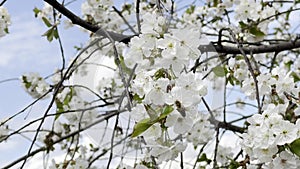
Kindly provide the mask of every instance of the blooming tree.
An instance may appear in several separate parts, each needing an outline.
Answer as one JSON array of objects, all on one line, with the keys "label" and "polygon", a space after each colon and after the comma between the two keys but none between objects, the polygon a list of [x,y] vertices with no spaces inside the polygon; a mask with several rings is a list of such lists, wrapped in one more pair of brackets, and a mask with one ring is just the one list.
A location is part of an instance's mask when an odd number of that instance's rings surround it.
[{"label": "blooming tree", "polygon": [[[300,79],[300,54],[299,19],[295,22],[300,9],[300,0],[287,1],[221,0],[198,2],[167,0],[147,0],[125,1],[120,4],[110,0],[87,0],[81,5],[82,14],[74,14],[67,6],[74,1],[45,0],[45,6],[33,10],[37,19],[44,23],[47,30],[43,36],[47,41],[60,43],[62,66],[49,76],[43,78],[37,73],[22,74],[19,80],[25,91],[33,98],[33,102],[24,109],[0,122],[0,145],[9,142],[19,135],[26,135],[32,142],[26,154],[2,167],[7,168],[19,167],[24,169],[33,158],[41,154],[46,158],[36,163],[42,163],[47,168],[163,168],[167,166],[174,168],[300,168],[300,92],[298,87]],[[68,61],[69,57],[64,55],[59,30],[61,26],[79,26],[90,38],[87,45],[78,49],[78,54]],[[50,102],[38,118],[13,126],[13,119],[35,104],[39,104],[43,99]],[[0,37],[9,35],[10,17],[3,0],[0,6]],[[110,70],[105,72],[95,72],[91,67],[104,68]],[[209,100],[216,91],[218,96]],[[109,60],[105,62],[99,62],[99,58]],[[85,82],[96,84],[93,88]],[[59,155],[63,154],[63,158],[55,158]],[[94,137],[89,140],[87,135]],[[237,93],[229,97],[232,92]],[[94,133],[89,132],[94,128]]]}]

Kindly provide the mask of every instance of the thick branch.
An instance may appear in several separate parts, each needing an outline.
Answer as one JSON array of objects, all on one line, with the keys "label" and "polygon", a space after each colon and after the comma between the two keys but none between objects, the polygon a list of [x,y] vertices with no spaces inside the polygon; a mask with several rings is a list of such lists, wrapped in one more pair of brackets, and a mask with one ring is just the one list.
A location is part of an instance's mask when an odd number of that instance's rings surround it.
[{"label": "thick branch", "polygon": [[[83,20],[72,12],[59,3],[55,0],[43,0],[46,2],[50,5],[55,9],[71,20],[73,24],[78,25],[92,32],[96,33],[101,36],[108,38],[107,33],[106,35],[105,30],[102,30],[101,27],[97,26],[98,25],[93,25]],[[131,36],[121,34],[109,31],[106,32],[108,32],[110,37],[115,41],[127,43],[130,41]]]},{"label": "thick branch", "polygon": [[[242,47],[241,49],[247,54],[253,53],[251,54],[265,53],[278,52],[278,53],[282,51],[296,49],[296,48],[300,48],[300,39],[295,40],[297,41],[282,42],[276,43],[278,44],[264,45],[249,47]],[[241,54],[241,52],[239,48],[234,46],[225,46],[218,44],[212,45],[214,44],[210,44],[208,45],[203,45],[199,46],[200,51],[203,52],[214,52],[230,54]]]},{"label": "thick branch", "polygon": [[246,129],[238,126],[236,126],[232,124],[223,122],[219,122],[218,125],[219,128],[224,128],[222,129],[228,130],[234,132],[240,133],[244,133]]}]

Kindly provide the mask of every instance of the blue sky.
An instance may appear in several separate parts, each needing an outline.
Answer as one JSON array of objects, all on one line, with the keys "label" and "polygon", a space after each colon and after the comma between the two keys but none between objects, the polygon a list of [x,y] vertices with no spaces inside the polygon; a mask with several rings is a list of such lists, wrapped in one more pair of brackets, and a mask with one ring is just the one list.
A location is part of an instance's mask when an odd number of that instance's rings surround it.
[{"label": "blue sky", "polygon": [[[0,81],[11,78],[18,78],[23,74],[29,72],[39,72],[43,77],[53,73],[54,69],[60,67],[61,61],[61,57],[59,49],[58,41],[54,40],[50,44],[45,37],[40,36],[47,31],[47,27],[38,19],[34,17],[33,11],[34,7],[42,8],[44,2],[39,0],[22,1],[18,0],[8,0],[4,5],[10,14],[12,23],[9,28],[10,34],[0,39]],[[10,116],[21,110],[33,100],[22,88],[19,81],[9,81],[11,82],[0,83],[0,120]],[[25,154],[28,150],[29,142],[22,138],[13,137],[11,140],[4,144],[0,143],[0,152],[6,152],[0,156],[0,167],[12,161]],[[65,30],[62,25],[59,30],[61,35],[66,57],[70,58],[76,55],[76,51],[74,48],[75,45],[85,44],[88,38],[88,34],[84,33],[77,28],[72,28]],[[23,124],[24,118],[31,119],[44,112],[48,101],[44,101],[36,106],[24,113],[20,117],[13,121],[14,126],[11,127],[16,128],[22,124]],[[80,5],[83,1],[77,1],[69,7],[80,16]]]},{"label": "blue sky", "polygon": [[[34,17],[33,7],[43,7],[43,2],[35,0],[33,1],[26,1],[26,3],[15,0],[8,0],[4,6],[6,7],[11,15],[12,24],[9,29],[10,34],[0,39],[0,81],[9,78],[17,78],[27,72],[39,72],[42,76],[46,76],[52,73],[56,67],[60,67],[61,62],[61,58],[59,50],[58,42],[55,40],[50,43],[45,39],[47,38],[41,36],[47,29],[40,20]],[[7,115],[15,112],[25,105],[31,98],[21,89],[18,81],[10,81],[12,82],[0,83],[0,119],[3,114]],[[66,30],[62,26],[59,31],[62,37],[63,44],[65,49],[66,57],[69,58],[73,57],[77,53],[73,46],[83,44],[87,41],[88,35],[80,31],[76,28],[73,28]],[[77,5],[76,12],[80,14],[80,3],[78,3],[73,5],[73,6]]]}]

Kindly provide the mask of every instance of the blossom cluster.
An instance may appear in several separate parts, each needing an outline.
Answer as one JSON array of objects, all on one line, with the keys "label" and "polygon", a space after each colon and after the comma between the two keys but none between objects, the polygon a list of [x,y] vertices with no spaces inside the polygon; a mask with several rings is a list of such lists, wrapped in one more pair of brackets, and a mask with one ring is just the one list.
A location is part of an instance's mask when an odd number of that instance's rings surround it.
[{"label": "blossom cluster", "polygon": [[[120,27],[123,22],[120,16],[118,16],[117,12],[113,11],[111,8],[112,4],[113,6],[113,1],[111,0],[88,0],[84,2],[83,2],[81,6],[81,10],[83,15],[83,18],[87,21],[94,24],[101,24],[101,27],[107,30],[120,31]],[[130,6],[126,6],[124,10],[122,10],[122,14],[125,19],[129,19],[129,16]]]},{"label": "blossom cluster", "polygon": [[[159,163],[166,161],[175,159],[179,153],[185,151],[188,142],[194,143],[194,145],[207,143],[211,139],[214,134],[214,128],[207,119],[209,116],[199,112],[198,107],[202,97],[207,94],[207,87],[199,75],[184,70],[190,68],[190,63],[195,61],[199,57],[200,52],[197,48],[200,42],[200,33],[195,30],[186,28],[180,29],[170,29],[166,34],[166,19],[154,13],[145,13],[141,29],[142,34],[131,39],[127,53],[124,54],[124,61],[127,67],[132,68],[135,64],[139,63],[136,70],[136,75],[131,84],[131,90],[134,101],[138,104],[131,110],[131,115],[137,123],[133,132],[133,136],[143,136],[146,142],[147,147],[151,147],[150,155],[156,157]],[[176,140],[178,136],[186,141],[182,141]],[[139,130],[147,126],[144,132]]]},{"label": "blossom cluster", "polygon": [[[257,85],[260,96],[266,95],[265,103],[278,103],[281,101],[275,98],[279,98],[286,103],[288,101],[283,93],[291,93],[295,94],[298,92],[298,88],[296,84],[294,86],[294,79],[293,75],[298,75],[297,68],[289,70],[285,68],[280,68],[278,67],[273,69],[270,73],[263,72],[259,72],[256,70],[257,75],[255,75],[257,80]],[[244,68],[248,66],[244,59],[230,58],[227,66],[228,70],[227,77],[234,79],[235,83],[241,86],[241,91],[247,96],[251,99],[255,99],[256,95],[256,89],[254,79],[249,71]]]},{"label": "blossom cluster", "polygon": [[6,137],[9,132],[9,128],[8,125],[2,125],[1,120],[0,122],[1,126],[0,127],[0,144],[2,142],[4,137]]},{"label": "blossom cluster", "polygon": [[60,163],[56,162],[53,158],[52,160],[52,164],[49,167],[49,169],[79,169],[88,168],[95,169],[95,167],[90,167],[87,158],[87,154],[86,156],[87,152],[88,154],[86,146],[82,145],[80,145],[78,149],[79,149],[78,151],[80,155],[78,157],[74,158],[71,160],[66,160]]},{"label": "blossom cluster", "polygon": [[[249,124],[247,132],[242,135],[242,140],[241,145],[244,150],[250,157],[252,161],[256,161],[258,163],[264,163],[276,166],[277,160],[283,156],[282,153],[290,157],[289,162],[296,163],[299,165],[300,160],[293,155],[288,149],[279,150],[279,146],[283,146],[291,143],[300,137],[299,133],[300,129],[299,120],[296,121],[296,123],[292,123],[289,121],[284,119],[283,115],[286,111],[287,105],[278,104],[280,105],[269,104],[265,109],[262,114],[255,114],[247,120]],[[289,168],[297,168],[297,165],[290,165]]]},{"label": "blossom cluster", "polygon": [[45,1],[44,6],[41,10],[38,10],[36,14],[39,19],[46,18],[50,20],[52,20],[53,14],[53,7],[47,3]]},{"label": "blossom cluster", "polygon": [[135,63],[141,63],[138,66],[138,70],[142,69],[149,70],[149,69],[162,68],[168,69],[171,67],[175,74],[178,75],[184,68],[188,68],[190,61],[198,58],[201,52],[197,49],[200,42],[200,32],[195,29],[190,28],[176,29],[171,29],[167,32],[167,24],[165,18],[155,13],[146,13],[143,16],[144,19],[142,23],[142,34],[137,37],[133,37],[130,42],[130,47],[128,52],[124,56],[125,63],[127,67],[132,68]]},{"label": "blossom cluster", "polygon": [[42,98],[46,98],[44,95],[50,90],[50,85],[37,73],[28,73],[30,74],[25,74],[20,78],[22,86],[29,95],[30,95],[34,98],[39,98],[43,96],[45,97]]},{"label": "blossom cluster", "polygon": [[0,37],[1,37],[5,36],[8,32],[8,27],[11,23],[10,16],[7,10],[7,9],[2,6],[0,6]]},{"label": "blossom cluster", "polygon": [[[60,133],[72,132],[78,130],[78,128],[83,127],[93,122],[96,118],[98,114],[94,108],[93,110],[93,105],[84,100],[80,95],[80,91],[79,88],[71,87],[65,87],[61,92],[57,94],[56,101],[57,112],[59,116],[61,112],[63,117],[62,122],[58,121],[56,121],[55,130],[55,132]],[[65,128],[66,124],[68,127],[68,129]],[[66,120],[66,122],[63,121]]]}]

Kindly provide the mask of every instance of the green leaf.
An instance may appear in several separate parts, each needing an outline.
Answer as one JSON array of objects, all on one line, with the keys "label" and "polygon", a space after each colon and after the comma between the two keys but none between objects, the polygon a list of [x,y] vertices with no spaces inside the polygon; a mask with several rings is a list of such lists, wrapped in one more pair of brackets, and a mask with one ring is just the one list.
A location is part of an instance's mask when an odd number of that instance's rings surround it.
[{"label": "green leaf", "polygon": [[8,27],[6,27],[5,29],[4,27],[4,32],[8,34],[9,32]]},{"label": "green leaf", "polygon": [[214,23],[217,21],[223,19],[221,17],[217,16],[215,17],[209,22]]},{"label": "green leaf", "polygon": [[228,168],[231,169],[238,169],[240,167],[240,163],[236,161],[232,160],[231,161]]},{"label": "green leaf", "polygon": [[74,93],[72,92],[74,92],[73,88],[70,88],[70,92],[68,93],[64,99],[64,103],[62,104],[67,105],[69,105],[70,102],[73,97]]},{"label": "green leaf", "polygon": [[265,36],[265,33],[260,30],[260,29],[255,26],[253,26],[249,28],[249,32],[257,37],[260,37]]},{"label": "green leaf", "polygon": [[161,78],[169,78],[170,79],[169,75],[167,70],[163,68],[162,68],[158,70],[154,73],[154,79],[157,80]]},{"label": "green leaf", "polygon": [[229,82],[233,87],[234,85],[234,79],[232,75],[231,75],[227,78],[227,82]]},{"label": "green leaf", "polygon": [[217,7],[217,6],[219,3],[219,1],[217,0],[213,0],[213,7]]},{"label": "green leaf", "polygon": [[54,34],[53,34],[55,39],[58,39],[59,37],[57,28],[55,26],[54,30]]},{"label": "green leaf", "polygon": [[240,21],[239,24],[242,29],[245,29],[249,26],[246,24],[242,21]]},{"label": "green leaf", "polygon": [[[287,9],[287,11],[285,19],[288,20],[289,20],[290,14],[293,10],[293,8],[291,6],[288,11]],[[277,18],[276,17],[276,19],[277,19]]]},{"label": "green leaf", "polygon": [[293,153],[299,157],[300,157],[300,138],[297,139],[290,144],[290,149]]},{"label": "green leaf", "polygon": [[169,115],[174,109],[173,106],[169,105],[168,105],[166,106],[165,106],[159,118],[159,120],[163,119]]},{"label": "green leaf", "polygon": [[59,36],[58,37],[58,32],[56,28],[57,27],[53,27],[51,28],[42,35],[42,36],[46,36],[48,41],[50,42],[54,39],[53,38],[57,39]]},{"label": "green leaf", "polygon": [[64,108],[64,106],[69,106],[69,104],[72,99],[74,95],[74,91],[73,88],[70,88],[70,92],[66,94],[65,98],[64,99],[62,103],[61,101],[57,99],[55,100],[56,106],[56,113],[55,120],[58,119],[61,114],[60,113],[65,111]]},{"label": "green leaf", "polygon": [[25,82],[25,87],[26,89],[30,88],[32,84],[31,83],[27,81],[27,77],[26,76],[22,76],[22,80],[24,84]]},{"label": "green leaf", "polygon": [[[126,66],[124,59],[124,58],[121,54],[120,59],[120,66],[121,66],[123,71],[127,74],[131,74],[132,70]],[[118,65],[116,61],[115,59],[115,64]]]},{"label": "green leaf", "polygon": [[144,98],[144,95],[141,99],[138,94],[134,94],[133,96],[133,100],[139,102],[137,103],[142,103],[142,102]]},{"label": "green leaf", "polygon": [[225,68],[221,66],[217,66],[212,69],[212,70],[214,74],[218,77],[224,77],[226,75]]},{"label": "green leaf", "polygon": [[195,9],[195,5],[191,5],[186,11],[187,14],[191,14],[194,13]]},{"label": "green leaf", "polygon": [[51,42],[53,39],[53,35],[54,37],[53,32],[53,28],[51,28],[45,32],[42,36],[46,36],[48,41]]},{"label": "green leaf", "polygon": [[298,73],[292,72],[291,75],[293,78],[295,83],[299,81],[300,81],[300,77],[296,74]]},{"label": "green leaf", "polygon": [[285,62],[284,64],[288,69],[289,71],[291,68],[291,66],[295,63],[292,61],[287,61],[289,62]]},{"label": "green leaf", "polygon": [[197,160],[197,162],[207,162],[208,164],[211,163],[212,160],[208,159],[206,155],[206,153],[203,153]]},{"label": "green leaf", "polygon": [[35,18],[36,16],[37,18],[38,14],[42,11],[41,10],[35,7],[33,10]]},{"label": "green leaf", "polygon": [[43,22],[44,22],[47,27],[51,27],[52,25],[46,17],[42,17]]},{"label": "green leaf", "polygon": [[61,114],[60,113],[64,111],[63,105],[64,104],[59,101],[60,100],[55,100],[56,107],[56,111],[55,120],[58,119]]},{"label": "green leaf", "polygon": [[138,136],[144,132],[154,124],[155,123],[151,121],[150,118],[148,118],[141,120],[141,121],[136,124],[135,124],[132,135],[130,136],[133,138]]},{"label": "green leaf", "polygon": [[75,44],[74,48],[78,51],[80,51],[82,48],[83,47],[77,46]]}]

